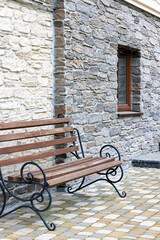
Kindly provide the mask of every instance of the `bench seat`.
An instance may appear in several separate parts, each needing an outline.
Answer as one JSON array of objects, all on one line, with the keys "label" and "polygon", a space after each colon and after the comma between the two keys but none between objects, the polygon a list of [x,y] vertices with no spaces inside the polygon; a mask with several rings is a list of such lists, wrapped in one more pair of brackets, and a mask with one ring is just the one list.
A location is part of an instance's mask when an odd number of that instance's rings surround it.
[{"label": "bench seat", "polygon": [[[69,163],[62,163],[49,168],[45,168],[43,169],[46,175],[47,181],[47,187],[50,188],[60,185],[73,180],[93,174],[99,172],[119,166],[123,163],[122,162],[118,160],[116,161],[112,158],[104,158],[106,157],[101,158],[99,157],[95,158],[91,157],[87,157],[87,158],[80,159],[68,162]],[[31,171],[34,176],[34,181],[38,182],[42,182],[44,178],[43,177],[42,173],[39,171]],[[8,180],[13,181],[21,181],[22,179],[20,175],[21,174],[14,174],[16,175],[8,176]],[[27,174],[23,174],[28,180]]]}]

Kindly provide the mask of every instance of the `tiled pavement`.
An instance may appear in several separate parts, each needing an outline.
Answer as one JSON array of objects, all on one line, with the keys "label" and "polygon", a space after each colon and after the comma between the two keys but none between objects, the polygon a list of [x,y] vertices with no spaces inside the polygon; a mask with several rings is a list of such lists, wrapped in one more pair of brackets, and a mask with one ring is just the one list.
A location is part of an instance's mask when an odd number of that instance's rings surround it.
[{"label": "tiled pavement", "polygon": [[117,184],[120,191],[126,190],[127,196],[124,200],[118,196],[113,188],[109,184],[102,182],[93,185],[72,195],[65,193],[53,193],[53,199],[52,208],[45,212],[43,215],[47,221],[52,221],[53,219],[57,226],[56,230],[52,232],[46,229],[36,214],[29,210],[23,210],[19,211],[15,214],[11,214],[4,218],[0,219],[0,240],[47,240],[51,239],[60,240],[74,240],[78,239],[93,240],[115,240],[119,239],[124,240],[133,239],[142,240],[155,239],[160,240],[160,169],[130,168],[125,170],[124,180]]}]

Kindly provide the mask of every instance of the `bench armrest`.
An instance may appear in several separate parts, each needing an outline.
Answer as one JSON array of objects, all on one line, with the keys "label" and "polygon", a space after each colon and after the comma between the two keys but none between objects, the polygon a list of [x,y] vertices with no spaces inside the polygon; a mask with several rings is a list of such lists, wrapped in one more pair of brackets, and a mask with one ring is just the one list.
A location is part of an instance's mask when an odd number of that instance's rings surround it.
[{"label": "bench armrest", "polygon": [[114,157],[115,159],[116,160],[120,160],[121,162],[121,156],[117,148],[112,145],[108,144],[104,145],[100,150],[100,157]]}]

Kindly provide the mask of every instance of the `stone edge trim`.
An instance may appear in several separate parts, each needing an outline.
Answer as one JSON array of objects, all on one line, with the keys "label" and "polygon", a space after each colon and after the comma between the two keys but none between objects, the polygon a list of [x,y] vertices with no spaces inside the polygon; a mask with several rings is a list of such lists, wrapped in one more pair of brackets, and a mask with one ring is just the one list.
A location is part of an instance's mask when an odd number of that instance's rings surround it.
[{"label": "stone edge trim", "polygon": [[135,112],[131,111],[129,112],[117,112],[118,117],[132,117],[137,116],[141,116],[144,114],[141,112]]},{"label": "stone edge trim", "polygon": [[147,0],[146,2],[143,0],[124,0],[124,1],[129,3],[141,9],[142,9],[147,12],[151,13],[151,14],[156,16],[160,18],[160,4],[159,4],[156,2],[152,0],[150,0],[149,5]]},{"label": "stone edge trim", "polygon": [[155,168],[160,169],[160,162],[159,162],[155,160],[150,161],[142,160],[132,160],[132,167],[148,168]]},{"label": "stone edge trim", "polygon": [[55,46],[55,71],[54,75],[55,79],[55,104],[54,108],[55,116],[57,116],[60,114],[64,114],[64,116],[66,112],[65,99],[66,94],[65,91],[66,86],[65,71],[65,43],[66,45],[64,34],[64,28],[66,19],[65,12],[64,0],[54,0],[54,19],[55,39],[55,43],[54,48]]}]

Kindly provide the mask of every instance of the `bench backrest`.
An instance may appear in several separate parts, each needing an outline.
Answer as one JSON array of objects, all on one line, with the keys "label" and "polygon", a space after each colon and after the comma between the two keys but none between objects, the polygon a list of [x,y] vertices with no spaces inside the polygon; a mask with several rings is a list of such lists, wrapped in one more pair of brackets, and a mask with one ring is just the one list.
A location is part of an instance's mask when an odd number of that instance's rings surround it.
[{"label": "bench backrest", "polygon": [[[5,142],[5,146],[0,148],[0,155],[2,155],[0,162],[0,167],[6,166],[8,165],[21,163],[43,158],[50,157],[76,151],[78,150],[78,146],[72,144],[71,148],[65,144],[71,143],[75,143],[76,137],[72,135],[65,136],[66,133],[72,133],[74,129],[72,126],[64,126],[64,124],[68,124],[70,120],[69,118],[58,118],[56,119],[37,120],[31,121],[24,121],[5,123],[0,123],[0,132],[6,132],[0,135],[0,144]],[[8,157],[4,159],[4,154],[15,154],[19,152],[23,152],[23,156],[17,156],[10,158]],[[24,151],[33,150],[37,149],[41,149],[40,153],[35,151],[30,154]],[[28,140],[26,139],[31,139],[31,143],[24,143],[23,140]],[[45,136],[51,136],[49,140],[44,139]],[[48,150],[48,147],[51,147],[54,146],[56,147]],[[13,132],[18,129],[18,132]],[[10,132],[6,134],[7,130]],[[38,140],[42,138],[44,140]],[[60,146],[59,148],[56,146]],[[37,129],[38,126],[38,131]]]}]

